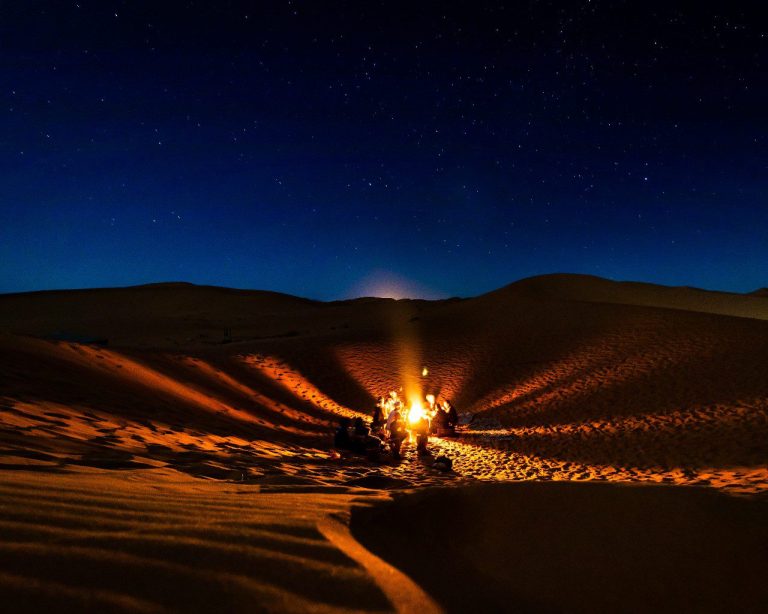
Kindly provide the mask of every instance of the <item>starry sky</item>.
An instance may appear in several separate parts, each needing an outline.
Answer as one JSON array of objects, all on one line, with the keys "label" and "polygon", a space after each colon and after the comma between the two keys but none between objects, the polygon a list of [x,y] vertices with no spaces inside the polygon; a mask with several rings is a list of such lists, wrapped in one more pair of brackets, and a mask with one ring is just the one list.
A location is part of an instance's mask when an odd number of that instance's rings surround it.
[{"label": "starry sky", "polygon": [[0,3],[0,292],[180,281],[277,291],[326,300],[370,293],[432,297],[477,295],[527,276],[555,272],[585,273],[620,279],[746,292],[768,284],[768,11],[763,2],[588,1],[448,2],[187,1],[30,0]]}]

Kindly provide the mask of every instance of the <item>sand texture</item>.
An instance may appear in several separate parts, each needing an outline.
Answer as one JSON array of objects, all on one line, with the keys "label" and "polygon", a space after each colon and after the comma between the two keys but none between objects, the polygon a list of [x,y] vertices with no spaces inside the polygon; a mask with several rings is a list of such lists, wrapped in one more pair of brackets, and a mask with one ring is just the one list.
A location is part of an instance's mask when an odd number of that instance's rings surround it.
[{"label": "sand texture", "polygon": [[[0,600],[9,611],[430,611],[471,609],[469,594],[480,590],[479,611],[496,611],[503,602],[520,611],[750,611],[764,594],[754,572],[766,572],[765,502],[768,480],[768,297],[613,282],[579,276],[550,276],[525,280],[478,298],[428,302],[373,299],[323,303],[272,293],[167,284],[120,289],[0,295]],[[458,439],[431,439],[432,457],[420,458],[409,443],[400,464],[338,458],[330,449],[332,428],[339,416],[369,415],[377,396],[399,387],[410,376],[427,392],[453,400],[463,425]],[[443,453],[452,457],[455,471],[447,475],[430,467],[433,456]],[[451,532],[450,510],[462,530],[436,548],[434,532]],[[430,560],[455,561],[440,575]]]}]

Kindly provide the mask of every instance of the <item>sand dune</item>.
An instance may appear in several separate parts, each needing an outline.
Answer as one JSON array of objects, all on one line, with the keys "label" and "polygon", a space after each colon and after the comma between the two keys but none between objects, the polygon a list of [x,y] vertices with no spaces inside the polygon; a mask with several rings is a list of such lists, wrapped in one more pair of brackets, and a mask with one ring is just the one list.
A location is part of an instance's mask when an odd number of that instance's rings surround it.
[{"label": "sand dune", "polygon": [[501,294],[530,296],[555,300],[615,303],[673,309],[759,319],[768,319],[768,301],[764,300],[767,294],[766,289],[760,289],[748,294],[743,294],[704,290],[691,287],[671,287],[639,282],[617,282],[593,276],[553,274],[524,279],[491,293],[491,297]]},{"label": "sand dune", "polygon": [[[0,296],[0,526],[6,539],[0,571],[0,596],[15,609],[150,611],[264,608],[271,611],[424,609],[446,601],[435,578],[412,571],[415,559],[394,559],[366,530],[364,542],[422,585],[429,595],[406,589],[407,577],[385,587],[375,572],[388,566],[349,538],[329,539],[321,530],[331,513],[344,527],[351,510],[388,501],[392,492],[419,491],[428,486],[449,486],[462,492],[461,522],[476,523],[482,511],[476,482],[614,482],[623,486],[599,492],[593,513],[627,541],[632,527],[611,525],[611,505],[636,505],[662,520],[647,525],[662,550],[667,496],[645,488],[624,494],[627,482],[703,487],[758,499],[768,491],[768,329],[763,297],[618,283],[579,276],[550,276],[521,282],[477,298],[433,302],[371,299],[322,303],[272,293],[167,284],[129,288]],[[452,399],[468,425],[457,440],[431,440],[432,453],[452,456],[456,473],[444,475],[407,447],[403,463],[382,465],[337,459],[330,452],[330,432],[337,417],[368,414],[377,396],[402,386],[405,376],[416,377],[426,391]],[[711,550],[735,557],[753,526],[732,538],[715,517],[740,518],[741,510],[721,497],[691,512],[725,536]],[[536,484],[536,489],[497,495],[504,510],[521,504],[519,492],[538,506],[568,507],[583,492]],[[574,590],[557,582],[551,602],[519,589],[520,603],[559,609]],[[511,511],[504,518],[546,540],[545,526]],[[477,573],[492,585],[510,578],[494,569],[496,552]],[[541,554],[534,568],[557,579],[564,571]],[[435,513],[457,494],[445,493],[422,504]],[[614,607],[613,599],[590,593],[591,603]],[[734,587],[735,578],[724,576],[710,589]],[[630,605],[654,605],[632,590]],[[615,552],[617,536],[594,552]],[[699,582],[700,563],[684,581]]]},{"label": "sand dune", "polygon": [[206,611],[384,611],[391,606],[370,577],[318,531],[317,520],[348,510],[352,496],[339,494],[272,494],[260,497],[258,487],[197,480],[165,469],[150,472],[89,473],[61,475],[39,474],[31,478],[22,473],[6,474],[0,484],[3,499],[0,586],[5,611],[125,611],[129,612]]}]

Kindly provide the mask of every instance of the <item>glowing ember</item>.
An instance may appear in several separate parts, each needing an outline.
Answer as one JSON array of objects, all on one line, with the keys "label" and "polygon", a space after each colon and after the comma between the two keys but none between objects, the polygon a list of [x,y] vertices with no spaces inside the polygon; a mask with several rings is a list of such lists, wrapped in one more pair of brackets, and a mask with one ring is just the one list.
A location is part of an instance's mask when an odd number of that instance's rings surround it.
[{"label": "glowing ember", "polygon": [[423,377],[425,377],[427,376],[429,372],[427,368],[428,367],[423,367],[422,374]]}]

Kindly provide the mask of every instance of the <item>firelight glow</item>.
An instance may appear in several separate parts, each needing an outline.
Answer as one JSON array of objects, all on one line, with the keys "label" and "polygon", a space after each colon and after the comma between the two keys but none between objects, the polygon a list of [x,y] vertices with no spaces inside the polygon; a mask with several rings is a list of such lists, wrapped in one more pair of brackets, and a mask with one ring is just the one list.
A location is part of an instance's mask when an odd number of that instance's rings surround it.
[{"label": "firelight glow", "polygon": [[425,413],[422,402],[419,398],[412,398],[410,408],[408,414],[408,420],[411,424],[415,424],[422,420],[425,415]]}]

